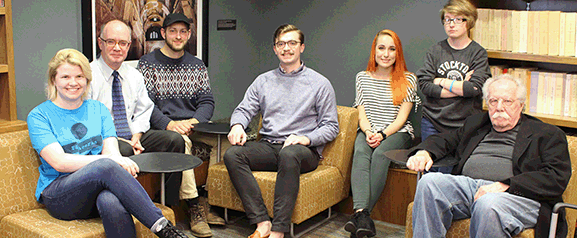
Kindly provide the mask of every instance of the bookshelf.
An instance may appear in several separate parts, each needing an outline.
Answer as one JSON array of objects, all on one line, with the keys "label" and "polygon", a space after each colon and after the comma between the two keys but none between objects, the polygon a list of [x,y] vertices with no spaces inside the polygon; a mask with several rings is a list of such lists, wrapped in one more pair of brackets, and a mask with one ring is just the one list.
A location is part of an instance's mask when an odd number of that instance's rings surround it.
[{"label": "bookshelf", "polygon": [[19,130],[26,129],[26,122],[17,120],[16,101],[15,75],[14,64],[13,37],[11,0],[4,0],[4,6],[0,8],[0,133],[4,133]]},{"label": "bookshelf", "polygon": [[522,53],[517,53],[491,50],[487,50],[489,60],[490,59],[495,59],[512,60],[533,62],[544,63],[562,64],[577,65],[577,57],[555,56],[545,55],[541,55]]},{"label": "bookshelf", "polygon": [[[542,69],[546,71],[574,73],[577,62],[577,57],[557,56],[537,54],[517,53],[507,51],[487,50],[490,65],[491,64],[499,65],[504,64],[513,67],[534,67]],[[532,2],[530,11],[550,11],[577,12],[577,2],[572,0],[541,0]],[[479,8],[502,9],[522,11],[526,10],[526,2],[521,0],[482,1],[478,0],[471,0],[471,2]],[[577,118],[537,113],[525,112],[528,114],[536,117],[547,123],[572,129],[577,129]]]}]

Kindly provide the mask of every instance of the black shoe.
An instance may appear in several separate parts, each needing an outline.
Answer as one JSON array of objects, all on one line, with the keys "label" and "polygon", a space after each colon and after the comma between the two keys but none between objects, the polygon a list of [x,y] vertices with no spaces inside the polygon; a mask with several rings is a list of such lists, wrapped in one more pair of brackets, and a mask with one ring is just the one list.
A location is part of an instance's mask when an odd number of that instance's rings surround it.
[{"label": "black shoe", "polygon": [[370,217],[370,212],[366,209],[365,209],[358,213],[360,213],[358,217],[356,234],[357,238],[362,238],[366,236],[368,237],[372,237],[376,235],[376,230],[375,225],[373,221]]},{"label": "black shoe", "polygon": [[351,217],[351,219],[347,222],[346,223],[344,229],[352,234],[354,234],[356,235],[358,223],[358,219],[361,212],[355,212]]},{"label": "black shoe", "polygon": [[174,227],[170,221],[168,221],[168,222],[164,228],[163,228],[159,231],[155,233],[158,237],[163,238],[188,238],[188,236],[186,235],[181,231]]}]

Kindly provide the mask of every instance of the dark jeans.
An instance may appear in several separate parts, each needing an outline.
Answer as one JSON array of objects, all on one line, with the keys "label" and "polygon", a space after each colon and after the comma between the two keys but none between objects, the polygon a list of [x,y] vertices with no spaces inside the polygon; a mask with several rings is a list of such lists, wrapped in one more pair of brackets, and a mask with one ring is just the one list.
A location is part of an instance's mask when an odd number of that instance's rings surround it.
[{"label": "dark jeans", "polygon": [[[184,140],[180,134],[176,132],[167,130],[149,130],[143,134],[140,140],[142,147],[145,149],[144,152],[177,152],[184,153],[185,149]],[[123,156],[129,156],[134,155],[132,148],[128,143],[119,140],[119,147],[120,151]]]},{"label": "dark jeans", "polygon": [[260,222],[270,220],[261,193],[259,186],[251,171],[272,171],[277,172],[276,182],[275,186],[272,230],[279,232],[288,232],[290,229],[290,223],[297,196],[298,195],[300,174],[312,171],[317,168],[320,158],[317,152],[312,149],[302,145],[292,145],[282,148],[282,144],[273,144],[262,140],[258,142],[248,142],[242,146],[233,146],[228,149],[224,156],[224,162],[226,166],[233,185],[240,197],[247,215],[251,224],[256,224]]},{"label": "dark jeans", "polygon": [[41,198],[49,213],[57,219],[66,220],[84,219],[101,217],[105,231],[107,237],[136,237],[135,226],[131,216],[132,214],[149,229],[159,219],[163,217],[161,210],[154,205],[138,181],[118,164],[111,159],[100,159],[86,165],[80,169],[68,175],[60,176],[46,187],[42,193]]},{"label": "dark jeans", "polygon": [[[144,149],[144,153],[151,152],[172,152],[185,153],[185,147],[184,140],[180,134],[174,131],[162,130],[149,130],[143,134],[140,140],[141,144]],[[175,206],[179,204],[179,192],[182,179],[182,172],[176,173],[167,173],[165,179],[166,205]],[[119,147],[120,151],[123,156],[129,156],[134,155],[131,145],[123,141],[119,140]]]},{"label": "dark jeans", "polygon": [[[428,118],[424,117],[422,117],[421,126],[421,137],[423,142],[427,137],[436,134],[440,133],[439,132],[434,126]],[[428,171],[431,172],[440,172],[446,174],[450,174],[453,168],[453,166],[448,166],[446,167],[438,167],[432,168]]]}]

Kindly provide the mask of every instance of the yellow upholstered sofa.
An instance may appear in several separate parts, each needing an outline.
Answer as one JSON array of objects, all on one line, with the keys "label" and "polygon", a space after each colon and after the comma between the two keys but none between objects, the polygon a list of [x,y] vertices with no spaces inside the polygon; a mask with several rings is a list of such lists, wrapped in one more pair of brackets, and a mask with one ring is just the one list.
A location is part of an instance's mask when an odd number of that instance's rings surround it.
[{"label": "yellow upholstered sofa", "polygon": [[[568,144],[572,167],[572,175],[568,185],[563,194],[563,200],[567,203],[577,204],[577,137],[571,136],[567,136]],[[463,220],[454,221],[447,232],[447,238],[454,238],[469,237],[469,229],[470,219],[461,219]],[[567,234],[567,238],[574,238],[575,226],[577,218],[577,210],[571,209],[565,209],[568,227],[569,230]],[[405,238],[409,238],[413,236],[412,223],[412,213],[413,203],[411,202],[407,208]],[[519,238],[534,238],[534,229],[527,229],[514,237]]]},{"label": "yellow upholstered sofa", "polygon": [[[52,217],[43,206],[36,201],[34,195],[39,174],[38,168],[41,163],[36,152],[32,147],[27,130],[7,133],[0,134],[0,237],[105,237],[101,219],[97,218],[84,220],[63,221]],[[138,237],[157,237],[151,231],[134,218]],[[165,217],[174,223],[175,219],[174,212],[168,207],[156,204],[162,211]]]},{"label": "yellow upholstered sofa", "polygon": [[[338,203],[349,195],[350,187],[350,178],[353,150],[358,122],[358,112],[356,108],[338,106],[339,133],[336,139],[327,144],[323,152],[324,159],[320,163],[317,170],[300,175],[300,189],[291,221],[293,224],[298,224]],[[241,201],[231,182],[226,168],[223,162],[210,166],[208,173],[207,185],[209,204],[239,211],[244,211]],[[271,217],[272,217],[276,172],[265,172],[259,171],[253,173],[259,183],[265,204]]]}]

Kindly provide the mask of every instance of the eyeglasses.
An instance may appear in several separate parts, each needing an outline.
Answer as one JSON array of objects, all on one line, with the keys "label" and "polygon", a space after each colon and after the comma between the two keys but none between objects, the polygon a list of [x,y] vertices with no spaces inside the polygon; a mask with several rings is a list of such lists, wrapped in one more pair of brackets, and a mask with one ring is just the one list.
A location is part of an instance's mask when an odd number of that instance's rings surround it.
[{"label": "eyeglasses", "polygon": [[461,18],[444,18],[442,22],[443,22],[444,25],[448,25],[452,22],[454,22],[456,24],[460,24],[466,21],[467,21],[467,19]]},{"label": "eyeglasses", "polygon": [[503,99],[498,99],[492,98],[488,100],[489,105],[490,105],[494,107],[498,105],[498,104],[500,100],[503,105],[508,107],[513,105],[513,103],[517,100]]},{"label": "eyeglasses", "polygon": [[301,42],[299,41],[291,40],[287,42],[281,41],[277,41],[279,42],[274,43],[274,46],[279,49],[281,49],[285,47],[286,44],[287,46],[287,43],[290,48],[293,48],[300,44]]},{"label": "eyeglasses", "polygon": [[123,40],[117,41],[113,39],[104,39],[101,37],[99,37],[101,40],[105,42],[107,46],[112,47],[114,47],[117,43],[121,48],[125,48],[131,43]]},{"label": "eyeglasses", "polygon": [[179,30],[174,28],[171,28],[167,30],[167,33],[170,35],[176,35],[178,33],[181,35],[186,35],[190,32],[189,31],[188,29],[183,29]]}]

